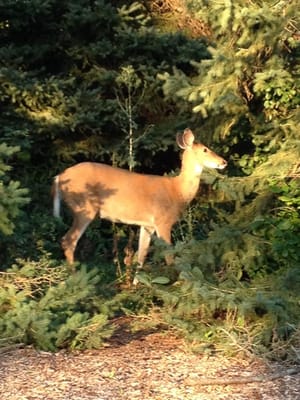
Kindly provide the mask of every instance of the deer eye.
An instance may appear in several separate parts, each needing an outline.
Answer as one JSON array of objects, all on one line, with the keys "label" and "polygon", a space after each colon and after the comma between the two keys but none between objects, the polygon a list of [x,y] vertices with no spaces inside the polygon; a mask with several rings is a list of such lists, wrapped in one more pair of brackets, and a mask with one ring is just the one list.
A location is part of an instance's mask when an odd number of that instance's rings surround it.
[{"label": "deer eye", "polygon": [[206,153],[208,150],[207,148],[204,148],[203,151],[204,152]]}]

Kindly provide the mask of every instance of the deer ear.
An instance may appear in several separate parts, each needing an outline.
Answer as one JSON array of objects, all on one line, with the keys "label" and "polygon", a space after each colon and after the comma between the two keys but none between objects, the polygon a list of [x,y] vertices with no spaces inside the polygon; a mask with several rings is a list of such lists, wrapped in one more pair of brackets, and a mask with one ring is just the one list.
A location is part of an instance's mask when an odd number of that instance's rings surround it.
[{"label": "deer ear", "polygon": [[194,135],[190,129],[188,128],[186,128],[183,133],[183,134],[178,133],[176,139],[177,144],[180,148],[185,149],[192,146],[194,141]]}]

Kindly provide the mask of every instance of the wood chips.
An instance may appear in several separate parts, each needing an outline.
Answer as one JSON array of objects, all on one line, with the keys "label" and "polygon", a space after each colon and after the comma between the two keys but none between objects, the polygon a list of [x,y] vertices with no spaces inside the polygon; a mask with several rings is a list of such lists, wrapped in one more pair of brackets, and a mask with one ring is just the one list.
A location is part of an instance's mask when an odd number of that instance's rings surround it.
[{"label": "wood chips", "polygon": [[[0,353],[0,400],[162,400],[260,400],[293,400],[300,399],[300,373],[294,369],[291,374],[282,364],[267,365],[261,360],[230,359],[223,356],[209,357],[192,353],[185,342],[169,333],[152,333],[142,335],[125,334],[114,339],[103,349],[90,351],[70,352],[62,351],[55,353],[37,351],[32,348],[15,349]],[[252,377],[258,377],[259,382],[250,382]]]}]

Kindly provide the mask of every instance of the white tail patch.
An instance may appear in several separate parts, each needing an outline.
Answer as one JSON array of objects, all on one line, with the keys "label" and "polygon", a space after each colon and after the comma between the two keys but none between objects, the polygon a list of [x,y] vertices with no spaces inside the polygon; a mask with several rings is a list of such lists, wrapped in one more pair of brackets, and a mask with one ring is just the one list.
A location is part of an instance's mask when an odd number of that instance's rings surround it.
[{"label": "white tail patch", "polygon": [[59,218],[60,216],[60,211],[61,195],[59,187],[59,175],[57,175],[54,179],[54,185],[53,204],[53,213],[54,217]]}]

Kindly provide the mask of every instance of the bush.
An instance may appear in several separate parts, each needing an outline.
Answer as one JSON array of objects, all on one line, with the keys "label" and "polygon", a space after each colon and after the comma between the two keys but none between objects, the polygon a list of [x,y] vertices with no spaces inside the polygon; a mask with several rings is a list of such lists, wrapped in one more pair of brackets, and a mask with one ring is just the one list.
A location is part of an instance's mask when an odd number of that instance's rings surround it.
[{"label": "bush", "polygon": [[62,347],[77,348],[97,348],[102,345],[103,339],[109,337],[114,330],[108,323],[109,312],[103,312],[102,306],[99,300],[100,293],[97,288],[100,279],[98,271],[94,269],[89,271],[83,267],[72,275],[67,267],[54,265],[46,256],[37,262],[26,260],[20,260],[7,271],[1,273],[0,306],[1,321],[0,326],[0,342],[2,346],[11,343],[33,344],[38,348],[46,350],[55,350]]}]

